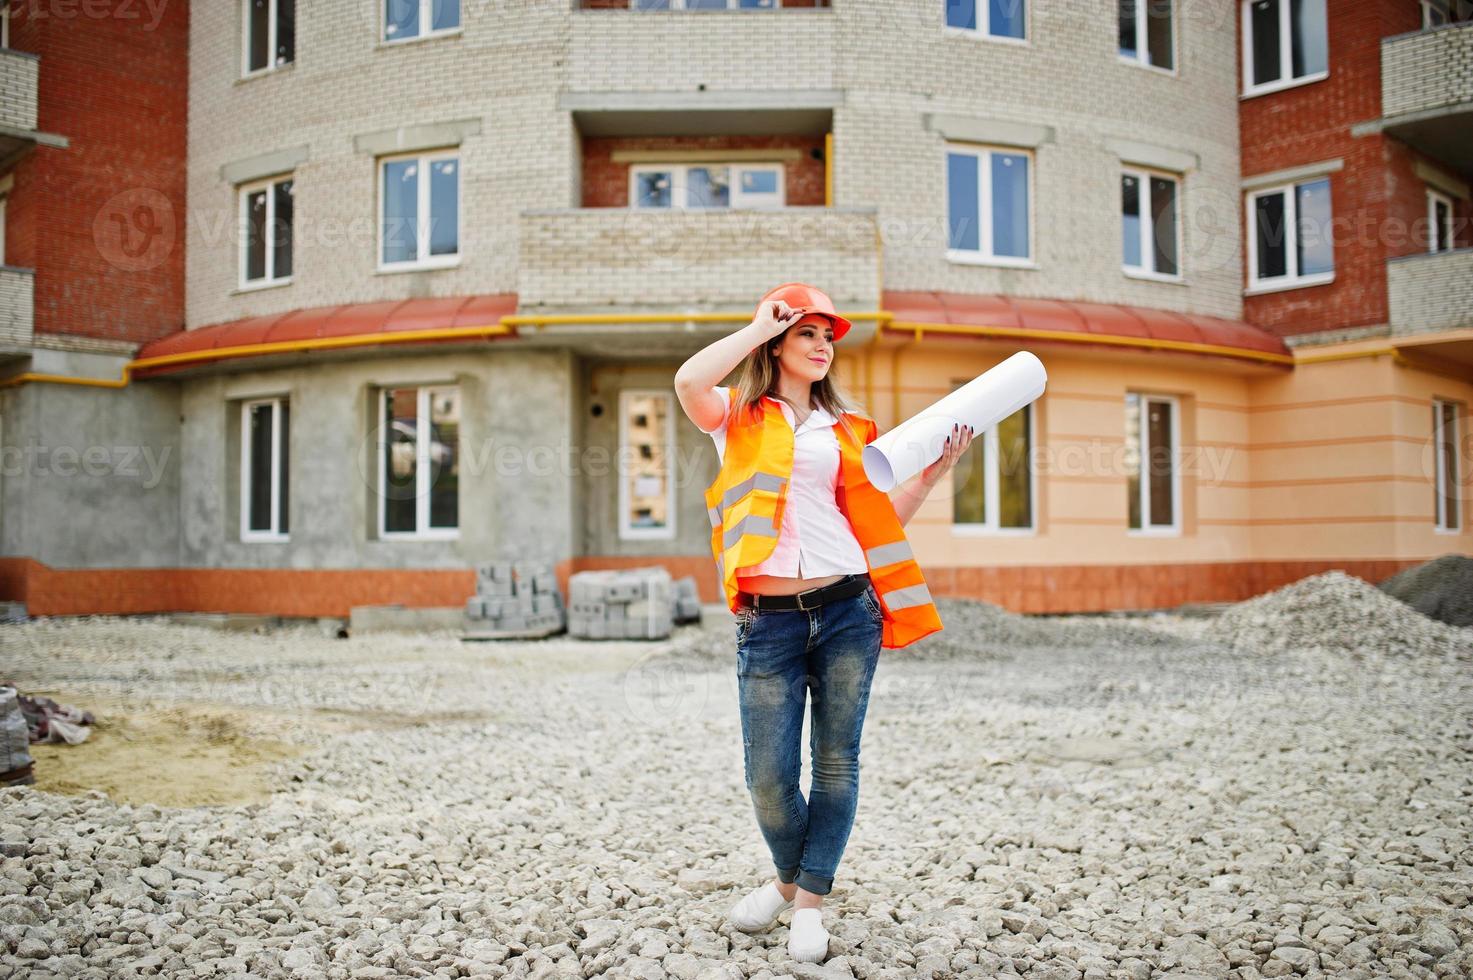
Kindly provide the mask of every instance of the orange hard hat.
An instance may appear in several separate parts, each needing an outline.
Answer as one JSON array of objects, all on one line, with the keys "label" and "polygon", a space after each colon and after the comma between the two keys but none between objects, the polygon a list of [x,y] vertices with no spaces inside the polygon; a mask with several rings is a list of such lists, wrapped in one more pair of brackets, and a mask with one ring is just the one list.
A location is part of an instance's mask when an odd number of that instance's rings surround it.
[{"label": "orange hard hat", "polygon": [[830,298],[822,291],[815,287],[803,283],[793,282],[779,285],[768,291],[759,302],[756,309],[760,310],[763,304],[775,300],[782,300],[799,313],[822,315],[830,321],[834,330],[833,340],[837,343],[847,332],[851,325],[847,319],[837,314]]}]

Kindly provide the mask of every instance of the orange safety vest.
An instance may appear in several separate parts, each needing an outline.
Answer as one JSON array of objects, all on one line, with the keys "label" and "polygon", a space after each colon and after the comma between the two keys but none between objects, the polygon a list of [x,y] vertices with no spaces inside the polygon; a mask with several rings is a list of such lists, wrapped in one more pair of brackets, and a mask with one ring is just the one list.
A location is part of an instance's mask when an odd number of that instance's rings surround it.
[{"label": "orange safety vest", "polygon": [[[776,399],[764,395],[761,404],[741,413],[736,410],[737,387],[727,391],[732,404],[721,470],[704,495],[712,528],[711,545],[730,610],[738,612],[737,569],[755,565],[770,556],[777,546],[793,463],[795,434]],[[883,614],[882,648],[901,648],[944,627],[889,496],[874,487],[864,472],[861,449],[879,434],[876,422],[857,413],[846,413],[862,440],[855,439],[840,425],[834,426],[840,449],[840,472],[835,498],[861,546]]]}]

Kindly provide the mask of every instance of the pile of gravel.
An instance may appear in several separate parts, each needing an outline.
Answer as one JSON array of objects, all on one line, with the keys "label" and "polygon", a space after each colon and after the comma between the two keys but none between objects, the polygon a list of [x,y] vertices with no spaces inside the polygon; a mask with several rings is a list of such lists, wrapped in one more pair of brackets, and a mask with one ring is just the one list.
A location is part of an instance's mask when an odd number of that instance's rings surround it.
[{"label": "pile of gravel", "polygon": [[1456,554],[1448,554],[1403,571],[1380,583],[1379,588],[1430,618],[1458,627],[1473,627],[1473,557]]},{"label": "pile of gravel", "polygon": [[1429,618],[1363,580],[1337,569],[1305,578],[1277,590],[1234,605],[1224,612],[1214,624],[1215,641],[1235,650],[1269,653],[1308,649],[1336,652],[1378,653],[1402,657],[1436,656],[1473,658],[1473,630],[1453,627]]},{"label": "pile of gravel", "polygon": [[936,596],[934,600],[944,628],[907,648],[924,660],[953,658],[984,659],[1016,648],[1029,649],[1092,648],[1121,649],[1147,647],[1157,648],[1178,646],[1181,642],[1177,637],[1118,619],[1083,617],[1032,616],[1011,612],[988,601]]}]

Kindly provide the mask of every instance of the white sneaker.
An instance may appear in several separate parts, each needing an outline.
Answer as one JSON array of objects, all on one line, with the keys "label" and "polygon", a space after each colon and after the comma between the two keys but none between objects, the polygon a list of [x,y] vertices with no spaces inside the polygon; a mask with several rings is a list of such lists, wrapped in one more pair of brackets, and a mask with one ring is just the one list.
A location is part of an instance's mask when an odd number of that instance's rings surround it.
[{"label": "white sneaker", "polygon": [[794,913],[791,919],[787,946],[789,954],[796,960],[806,962],[821,962],[828,954],[829,934],[822,923],[821,908],[799,908]]},{"label": "white sneaker", "polygon": [[763,886],[750,893],[737,902],[728,914],[728,919],[736,929],[746,932],[757,931],[770,926],[780,913],[792,905],[792,900],[783,898],[775,883],[770,880]]}]

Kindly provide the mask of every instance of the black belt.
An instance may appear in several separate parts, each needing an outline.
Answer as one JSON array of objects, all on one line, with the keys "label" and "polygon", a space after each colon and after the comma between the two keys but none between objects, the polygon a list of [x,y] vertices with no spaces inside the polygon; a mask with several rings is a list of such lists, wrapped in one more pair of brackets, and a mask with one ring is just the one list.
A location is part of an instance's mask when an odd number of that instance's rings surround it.
[{"label": "black belt", "polygon": [[825,603],[857,595],[870,586],[870,580],[867,573],[859,574],[852,573],[831,584],[792,594],[777,595],[759,594],[742,591],[737,592],[739,604],[763,610],[809,610]]}]

